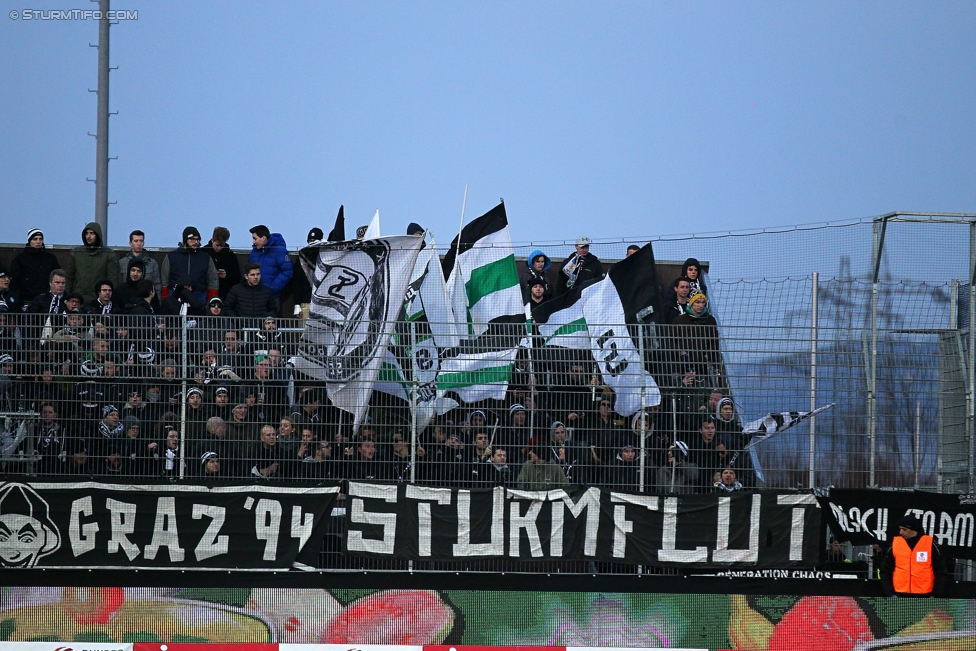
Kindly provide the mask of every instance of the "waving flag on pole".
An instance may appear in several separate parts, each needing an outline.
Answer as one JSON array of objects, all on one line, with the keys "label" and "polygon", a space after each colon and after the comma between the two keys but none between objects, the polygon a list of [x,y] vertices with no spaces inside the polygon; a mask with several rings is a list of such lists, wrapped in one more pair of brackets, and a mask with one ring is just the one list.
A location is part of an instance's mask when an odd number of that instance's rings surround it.
[{"label": "waving flag on pole", "polygon": [[769,413],[764,417],[748,423],[743,426],[743,434],[752,435],[750,442],[744,447],[748,449],[775,436],[807,419],[832,407],[836,404],[834,402],[809,412],[789,412]]},{"label": "waving flag on pole", "polygon": [[374,214],[373,218],[372,218],[362,239],[365,240],[372,240],[381,237],[379,215],[379,210],[377,209]]},{"label": "waving flag on pole", "polygon": [[[437,377],[439,373],[442,351],[458,347],[457,325],[448,301],[445,283],[435,243],[432,236],[428,244],[419,254],[410,282],[407,287],[402,310],[379,374],[375,389],[409,402],[414,406],[418,431],[422,432],[433,415],[443,413],[457,406],[457,402],[443,397],[443,390],[438,391]],[[417,398],[412,397],[415,382]]]},{"label": "waving flag on pole", "polygon": [[441,373],[438,380],[439,389],[456,391],[465,402],[504,397],[517,353],[518,342],[525,332],[525,313],[505,207],[502,203],[464,227],[442,262],[451,307],[461,329],[459,348],[441,360]]},{"label": "waving flag on pole", "polygon": [[345,235],[344,206],[340,205],[333,229],[331,230],[326,239],[330,242],[342,241],[346,239]]},{"label": "waving flag on pole", "polygon": [[645,407],[659,405],[662,398],[655,380],[645,369],[639,353],[639,342],[628,326],[637,324],[639,319],[654,312],[658,299],[655,265],[651,243],[614,265],[604,279],[593,281],[560,297],[537,306],[532,313],[544,345],[587,350],[599,367],[605,384],[611,388],[616,396],[615,410],[626,417],[638,411],[642,405],[641,396],[643,391]]},{"label": "waving flag on pole", "polygon": [[398,315],[402,309],[404,293],[424,238],[403,235],[373,240],[354,240],[328,244],[313,244],[301,249],[299,257],[314,287],[308,317],[295,361],[296,370],[325,382],[330,400],[336,406],[354,415],[354,430],[358,428],[366,409]]}]

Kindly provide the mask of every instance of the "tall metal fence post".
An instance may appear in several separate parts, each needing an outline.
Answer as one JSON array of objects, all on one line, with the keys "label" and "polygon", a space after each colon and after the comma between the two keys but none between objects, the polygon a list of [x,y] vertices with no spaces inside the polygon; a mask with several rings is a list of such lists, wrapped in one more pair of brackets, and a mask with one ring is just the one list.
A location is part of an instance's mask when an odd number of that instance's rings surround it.
[{"label": "tall metal fence post", "polygon": [[976,437],[976,362],[972,359],[976,353],[976,221],[970,221],[970,228],[969,318],[968,327],[969,331],[968,372],[968,426],[967,431],[969,439],[969,493],[972,494],[976,488],[974,484],[974,465],[976,465],[976,447],[973,442]]},{"label": "tall metal fence post", "polygon": [[184,311],[181,315],[181,392],[180,401],[181,405],[180,422],[180,447],[178,459],[179,467],[179,476],[181,480],[185,478],[187,436],[187,404],[186,395],[187,391],[188,363],[188,344],[187,340],[188,328],[187,316]]},{"label": "tall metal fence post", "polygon": [[873,223],[874,236],[873,255],[874,268],[872,278],[872,287],[870,317],[871,338],[870,343],[870,355],[868,361],[868,374],[867,381],[868,385],[867,406],[867,429],[870,445],[869,472],[869,487],[876,487],[876,463],[877,443],[876,439],[877,373],[877,318],[879,291],[878,282],[885,234],[888,216],[885,216]]},{"label": "tall metal fence post", "polygon": [[417,457],[418,435],[417,414],[418,374],[416,371],[416,351],[414,348],[416,345],[416,322],[411,320],[410,325],[411,359],[411,433],[410,456],[410,483],[416,483],[416,471]]},{"label": "tall metal fence post", "polygon": [[641,383],[639,421],[641,424],[640,431],[641,435],[640,446],[639,473],[639,491],[643,493],[645,489],[646,453],[646,437],[645,420],[643,416],[646,406],[646,375],[644,371],[644,366],[645,352],[643,323],[638,323],[637,327],[639,342],[638,342],[640,361]]},{"label": "tall metal fence post", "polygon": [[[818,295],[819,289],[818,272],[812,272],[811,331],[810,411],[813,412],[817,406],[817,375],[818,329]],[[816,416],[811,416],[809,430],[809,474],[808,487],[813,488],[816,484]]]}]

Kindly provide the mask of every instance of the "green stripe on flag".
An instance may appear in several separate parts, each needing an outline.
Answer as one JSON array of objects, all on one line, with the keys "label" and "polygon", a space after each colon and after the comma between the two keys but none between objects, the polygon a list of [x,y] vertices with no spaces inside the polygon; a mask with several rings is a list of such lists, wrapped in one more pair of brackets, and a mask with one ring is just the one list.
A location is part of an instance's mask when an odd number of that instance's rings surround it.
[{"label": "green stripe on flag", "polygon": [[513,363],[503,365],[483,368],[475,370],[450,373],[441,373],[438,377],[438,388],[442,390],[449,390],[479,385],[503,383],[508,382],[515,364]]},{"label": "green stripe on flag", "polygon": [[406,381],[402,376],[399,368],[387,362],[383,362],[380,367],[377,378],[377,382],[391,382],[403,384],[406,386]]},{"label": "green stripe on flag", "polygon": [[486,295],[519,285],[514,253],[500,259],[471,270],[470,279],[464,284],[469,306],[474,306]]},{"label": "green stripe on flag", "polygon": [[584,317],[581,317],[569,323],[561,325],[553,334],[546,339],[545,344],[549,344],[554,339],[561,336],[564,336],[579,332],[585,332],[587,329],[587,325]]}]

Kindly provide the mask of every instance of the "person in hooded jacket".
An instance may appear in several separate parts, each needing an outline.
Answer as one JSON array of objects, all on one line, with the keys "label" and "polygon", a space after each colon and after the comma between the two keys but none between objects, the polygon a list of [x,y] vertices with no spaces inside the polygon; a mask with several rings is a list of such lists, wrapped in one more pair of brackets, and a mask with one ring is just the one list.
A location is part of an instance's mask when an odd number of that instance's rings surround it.
[{"label": "person in hooded jacket", "polygon": [[697,376],[708,376],[708,364],[718,367],[720,363],[718,331],[716,319],[709,313],[707,297],[702,293],[692,295],[684,313],[673,320],[672,325],[676,362],[681,373],[690,368],[694,370]]},{"label": "person in hooded jacket", "polygon": [[744,487],[755,487],[755,478],[751,454],[745,447],[752,437],[744,433],[741,423],[736,413],[734,401],[726,396],[719,401],[714,417],[716,428],[716,440],[724,444],[728,450],[724,463],[735,469],[739,480]]},{"label": "person in hooded jacket", "polygon": [[[188,284],[192,286],[192,292],[198,300],[189,302],[200,308],[196,314],[200,314],[209,299],[218,295],[219,278],[212,258],[200,249],[201,236],[197,228],[189,226],[183,230],[181,245],[167,254],[162,263],[161,268],[163,291],[160,301],[164,302],[175,290]],[[189,283],[181,282],[181,276],[189,276]]]},{"label": "person in hooded jacket", "polygon": [[119,305],[125,313],[130,313],[133,307],[140,299],[138,292],[138,287],[141,281],[146,280],[153,285],[154,293],[150,302],[153,313],[157,314],[161,313],[159,293],[155,291],[155,284],[145,276],[145,261],[137,258],[129,260],[125,275],[125,282],[121,283],[116,289],[112,300]]},{"label": "person in hooded jacket", "polygon": [[691,295],[699,293],[703,294],[707,296],[707,287],[704,280],[702,267],[698,259],[691,257],[683,262],[681,276],[689,278],[691,285]]},{"label": "person in hooded jacket", "polygon": [[668,450],[666,463],[655,470],[655,490],[663,492],[671,492],[683,494],[693,493],[698,489],[699,477],[699,471],[698,466],[688,460],[689,447],[683,441],[677,440]]},{"label": "person in hooded jacket", "polygon": [[527,259],[524,267],[520,269],[520,284],[523,296],[523,302],[528,302],[530,299],[530,291],[532,284],[540,280],[542,281],[543,289],[542,300],[549,300],[553,295],[552,287],[548,276],[548,272],[552,264],[551,259],[542,251],[537,249],[532,252]]},{"label": "person in hooded jacket", "polygon": [[82,232],[82,245],[72,249],[67,266],[67,281],[66,292],[71,293],[78,293],[82,295],[84,303],[89,303],[97,298],[99,283],[104,280],[109,280],[114,284],[120,279],[115,251],[104,245],[101,226],[95,222],[88,222]]},{"label": "person in hooded jacket", "polygon": [[293,275],[293,269],[285,241],[280,233],[271,233],[267,226],[259,225],[250,229],[253,243],[251,252],[247,261],[259,263],[263,282],[272,290],[275,299],[280,299],[283,291],[288,285]]},{"label": "person in hooded jacket", "polygon": [[34,298],[48,290],[49,277],[52,271],[61,267],[55,255],[45,248],[43,232],[39,229],[33,228],[28,233],[28,241],[23,250],[12,261],[10,269],[11,279],[11,289],[17,293],[24,304],[29,304]]}]

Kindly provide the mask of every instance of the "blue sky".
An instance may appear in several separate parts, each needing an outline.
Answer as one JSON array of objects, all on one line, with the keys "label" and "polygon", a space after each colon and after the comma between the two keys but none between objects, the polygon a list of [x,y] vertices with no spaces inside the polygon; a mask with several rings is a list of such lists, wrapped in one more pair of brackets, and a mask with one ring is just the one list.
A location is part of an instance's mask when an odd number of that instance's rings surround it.
[{"label": "blue sky", "polygon": [[[976,56],[976,6],[971,2],[319,2],[117,2],[112,9],[138,10],[138,19],[112,27],[112,106],[111,151],[109,244],[122,245],[130,229],[143,228],[149,246],[172,247],[187,223],[206,233],[218,224],[231,228],[233,247],[249,246],[248,227],[263,222],[296,247],[313,224],[328,231],[339,205],[345,204],[349,234],[379,209],[384,233],[402,233],[409,221],[422,223],[445,245],[458,230],[465,185],[469,220],[505,198],[515,242],[572,240],[582,233],[602,241],[632,241],[657,235],[712,232],[867,217],[895,210],[976,212]],[[0,19],[0,213],[6,242],[24,242],[29,227],[42,227],[51,243],[79,244],[83,224],[94,217],[94,171],[96,108],[96,21],[12,21],[10,9],[95,8],[87,2],[5,2]]]}]

